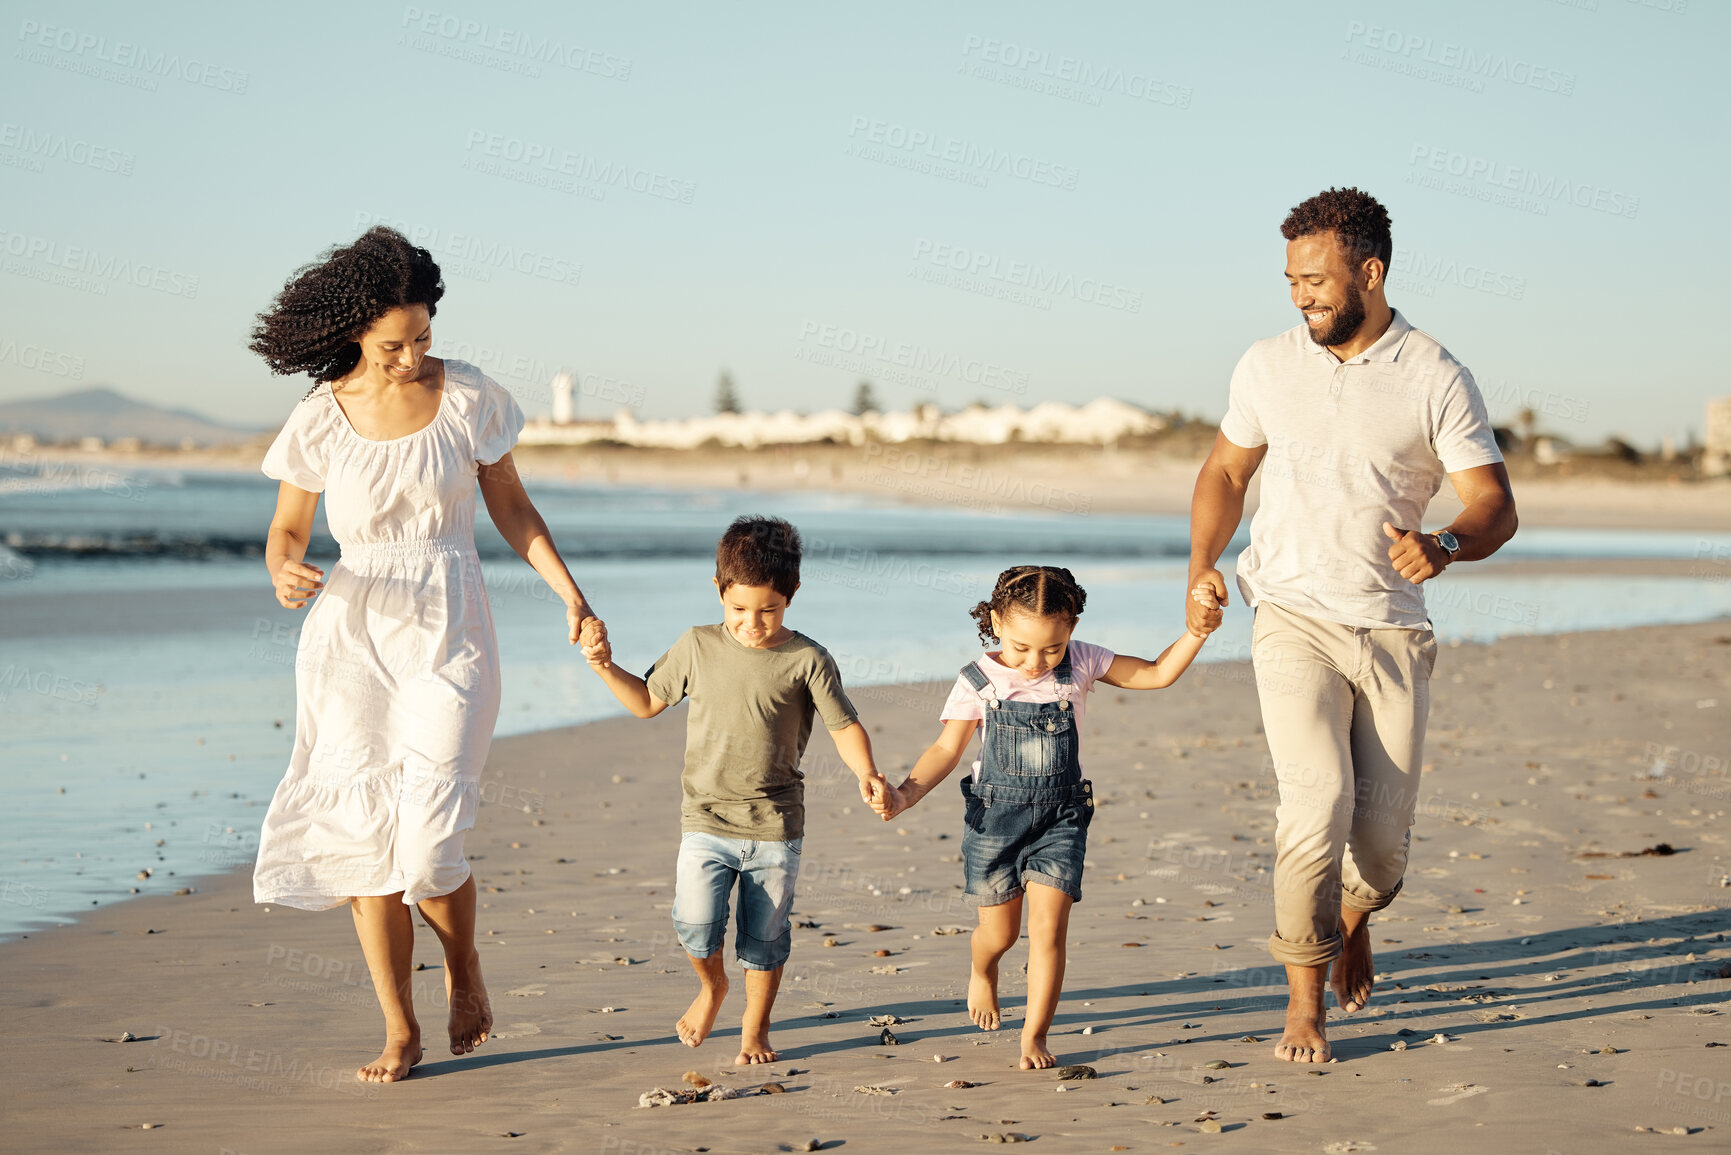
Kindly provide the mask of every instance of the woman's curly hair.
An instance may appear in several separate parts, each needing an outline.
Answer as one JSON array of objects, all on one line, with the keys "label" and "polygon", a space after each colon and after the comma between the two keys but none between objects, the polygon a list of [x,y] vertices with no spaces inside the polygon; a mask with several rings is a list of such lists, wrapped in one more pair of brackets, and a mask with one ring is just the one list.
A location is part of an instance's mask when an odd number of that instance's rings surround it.
[{"label": "woman's curly hair", "polygon": [[444,290],[439,267],[427,249],[416,246],[395,229],[376,225],[349,245],[333,247],[319,261],[298,269],[266,312],[259,314],[249,345],[278,375],[310,374],[316,385],[336,380],[353,369],[361,358],[359,338],[391,309],[422,303],[432,317]]},{"label": "woman's curly hair", "polygon": [[970,612],[978,628],[980,637],[987,645],[999,639],[992,629],[991,614],[995,610],[1001,619],[1014,609],[1040,616],[1065,616],[1073,626],[1084,609],[1086,593],[1067,568],[1023,564],[1006,570],[999,575],[989,600],[979,602]]}]

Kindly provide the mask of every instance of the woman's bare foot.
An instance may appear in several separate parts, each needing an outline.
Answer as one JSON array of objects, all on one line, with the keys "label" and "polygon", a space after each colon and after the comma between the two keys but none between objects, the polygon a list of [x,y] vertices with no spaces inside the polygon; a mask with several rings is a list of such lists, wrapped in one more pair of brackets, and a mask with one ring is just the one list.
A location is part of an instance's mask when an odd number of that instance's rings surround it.
[{"label": "woman's bare foot", "polygon": [[1335,960],[1331,972],[1330,983],[1340,1007],[1345,1013],[1351,1013],[1363,1008],[1368,1002],[1374,987],[1374,962],[1369,934],[1369,923],[1367,915],[1349,930],[1344,928],[1342,954]]},{"label": "woman's bare foot", "polygon": [[388,1038],[379,1058],[357,1069],[356,1079],[363,1082],[387,1082],[400,1081],[408,1076],[412,1067],[420,1062],[424,1054],[418,1030],[410,1034],[397,1039]]},{"label": "woman's bare foot", "polygon": [[1045,1034],[1039,1035],[1023,1035],[1022,1040],[1022,1052],[1019,1064],[1020,1069],[1026,1070],[1050,1068],[1056,1066],[1056,1058],[1047,1048]]},{"label": "woman's bare foot", "polygon": [[741,1049],[734,1062],[736,1066],[771,1063],[777,1061],[777,1052],[771,1047],[766,1033],[762,1034],[754,1032],[748,1034],[743,1032]]},{"label": "woman's bare foot", "polygon": [[446,959],[446,984],[450,1004],[449,1031],[451,1054],[462,1055],[473,1051],[488,1039],[493,1022],[489,999],[482,979],[479,953],[471,948],[468,958],[460,961]]},{"label": "woman's bare foot", "polygon": [[968,995],[969,1018],[981,1029],[987,1031],[997,1031],[1002,1023],[996,988],[996,966],[989,975],[975,971],[971,974]]},{"label": "woman's bare foot", "polygon": [[[693,1048],[700,1046],[710,1033],[729,988],[728,982],[724,974],[719,974],[716,979],[705,979],[700,986],[700,991],[681,1018],[676,1023],[675,1030],[682,1043]],[[742,1057],[739,1062],[749,1062]]]}]

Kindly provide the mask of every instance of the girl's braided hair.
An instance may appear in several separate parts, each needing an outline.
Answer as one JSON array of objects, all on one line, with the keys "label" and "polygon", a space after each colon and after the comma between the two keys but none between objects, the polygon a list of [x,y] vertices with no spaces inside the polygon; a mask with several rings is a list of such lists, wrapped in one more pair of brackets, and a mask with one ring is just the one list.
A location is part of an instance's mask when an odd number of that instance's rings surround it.
[{"label": "girl's braided hair", "polygon": [[988,644],[999,639],[992,629],[991,615],[995,610],[1002,619],[1013,609],[1041,616],[1065,616],[1073,626],[1085,607],[1086,593],[1067,568],[1046,566],[1023,565],[1009,568],[999,575],[989,600],[979,602],[970,612],[977,625],[982,641]]},{"label": "girl's braided hair", "polygon": [[258,315],[249,346],[278,375],[310,374],[316,385],[341,378],[361,360],[360,337],[392,308],[422,304],[431,318],[444,291],[439,267],[428,250],[413,244],[400,231],[376,225],[349,245],[332,248],[319,261],[301,268],[293,275],[267,311]]}]

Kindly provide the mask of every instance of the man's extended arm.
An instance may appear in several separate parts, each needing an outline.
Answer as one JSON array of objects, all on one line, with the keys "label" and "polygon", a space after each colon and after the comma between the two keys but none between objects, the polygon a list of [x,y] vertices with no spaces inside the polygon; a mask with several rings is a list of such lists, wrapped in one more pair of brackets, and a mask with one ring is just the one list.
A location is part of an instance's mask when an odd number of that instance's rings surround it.
[{"label": "man's extended arm", "polygon": [[[1246,492],[1252,478],[1267,453],[1267,445],[1249,449],[1237,445],[1218,433],[1213,448],[1198,474],[1191,507],[1191,552],[1187,592],[1204,583],[1213,589],[1220,606],[1229,604],[1226,583],[1215,565],[1242,520]],[[1186,595],[1187,626],[1196,633],[1204,632],[1211,609]]]}]

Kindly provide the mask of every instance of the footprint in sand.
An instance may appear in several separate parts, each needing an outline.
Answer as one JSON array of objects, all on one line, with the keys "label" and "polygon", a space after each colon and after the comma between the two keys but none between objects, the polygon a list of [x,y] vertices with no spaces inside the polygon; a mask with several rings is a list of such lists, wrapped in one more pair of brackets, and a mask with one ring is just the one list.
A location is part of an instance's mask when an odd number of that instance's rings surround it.
[{"label": "footprint in sand", "polygon": [[1426,1105],[1437,1106],[1445,1106],[1479,1094],[1485,1093],[1489,1088],[1481,1086],[1456,1084],[1451,1086],[1439,1089],[1445,1092],[1454,1092],[1444,1097],[1428,1100]]},{"label": "footprint in sand", "polygon": [[533,1036],[541,1033],[541,1028],[536,1022],[510,1024],[505,1030],[492,1032],[491,1037],[500,1040]]}]

